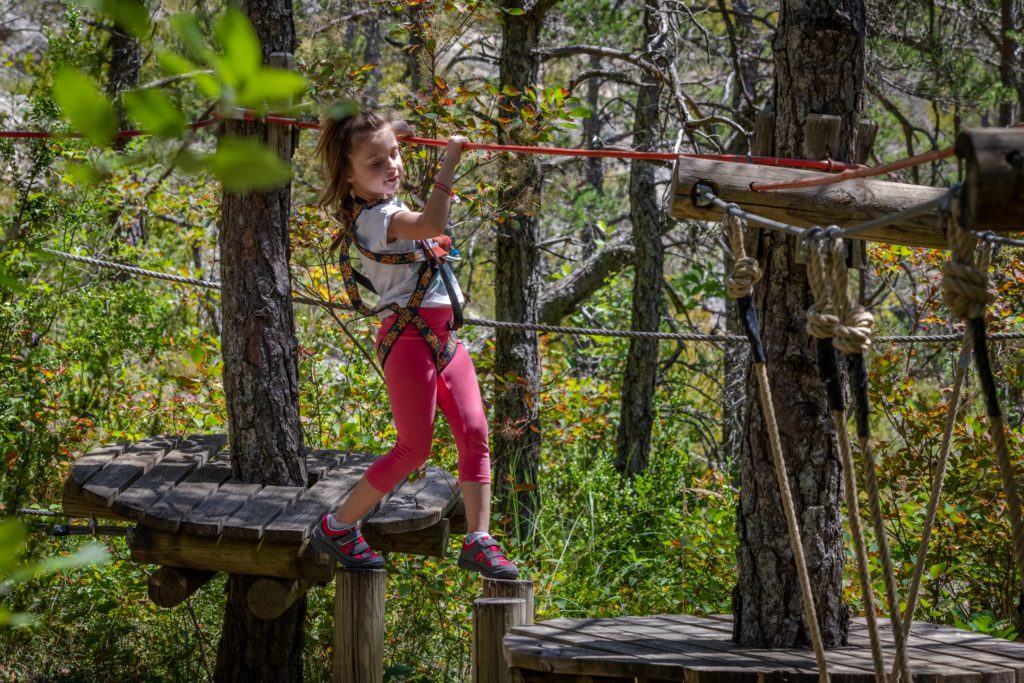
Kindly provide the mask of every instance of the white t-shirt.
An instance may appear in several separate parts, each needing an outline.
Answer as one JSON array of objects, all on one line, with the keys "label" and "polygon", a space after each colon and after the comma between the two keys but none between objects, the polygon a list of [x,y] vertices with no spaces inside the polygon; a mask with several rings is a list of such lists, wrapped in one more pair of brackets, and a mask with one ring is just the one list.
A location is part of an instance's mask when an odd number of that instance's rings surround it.
[{"label": "white t-shirt", "polygon": [[[355,238],[362,247],[375,253],[400,253],[417,250],[414,240],[398,240],[388,243],[387,232],[391,219],[396,213],[409,210],[396,196],[360,211],[355,224]],[[373,284],[378,294],[378,309],[392,302],[404,307],[415,289],[422,262],[394,265],[379,263],[368,258],[360,252],[360,270]],[[428,308],[452,306],[449,296],[440,275],[435,273],[419,306]],[[448,264],[444,265],[460,305],[464,303],[464,298],[456,279]],[[378,313],[382,320],[395,313],[385,308]]]}]

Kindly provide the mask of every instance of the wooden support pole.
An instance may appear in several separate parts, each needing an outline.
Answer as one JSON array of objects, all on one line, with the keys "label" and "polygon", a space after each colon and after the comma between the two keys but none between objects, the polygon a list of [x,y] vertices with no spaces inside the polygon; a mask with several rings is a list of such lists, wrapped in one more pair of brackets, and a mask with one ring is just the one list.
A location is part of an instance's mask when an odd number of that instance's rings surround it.
[{"label": "wooden support pole", "polygon": [[965,162],[966,168],[961,219],[963,226],[971,230],[1024,230],[1024,128],[974,129],[961,132],[956,139],[956,154]]},{"label": "wooden support pole", "polygon": [[524,601],[518,598],[480,598],[473,602],[472,683],[512,683],[511,672],[505,658],[502,643],[504,636],[515,626],[520,625],[520,620],[525,610]]},{"label": "wooden support pole", "polygon": [[[272,123],[267,125],[267,144],[269,148],[277,151],[280,158],[288,164],[291,160],[293,151],[297,144],[297,134],[300,128],[285,124]],[[268,65],[272,67],[285,70],[294,71],[295,67],[294,57],[291,53],[281,52],[274,52],[268,56]]]},{"label": "wooden support pole", "polygon": [[151,573],[147,581],[149,597],[153,603],[162,608],[172,608],[183,602],[213,578],[217,572],[164,566]]},{"label": "wooden support pole", "polygon": [[[700,207],[695,202],[694,187],[699,184],[707,185],[723,200],[736,203],[746,210],[776,220],[802,227],[837,225],[846,227],[903,210],[939,197],[946,189],[867,179],[846,181],[836,185],[791,190],[755,192],[749,188],[752,183],[782,182],[823,176],[817,172],[749,164],[682,158],[677,161],[673,178],[673,203],[671,211],[674,218],[710,221],[722,221],[722,210],[717,207]],[[933,211],[863,234],[867,240],[923,247],[946,248],[946,239],[937,223],[937,213]]]},{"label": "wooden support pole", "polygon": [[275,619],[285,612],[298,598],[305,594],[310,586],[310,581],[284,579],[269,577],[260,577],[248,589],[246,598],[250,611],[257,617],[264,620],[270,620]]},{"label": "wooden support pole", "polygon": [[339,568],[336,574],[336,588],[334,618],[333,665],[333,683],[383,683],[383,656],[385,633],[384,622],[386,571],[382,569],[362,570]]},{"label": "wooden support pole", "polygon": [[523,624],[533,624],[535,611],[534,602],[534,583],[530,580],[505,580],[484,578],[483,598],[506,598],[521,599],[523,603],[523,610],[518,623]]}]

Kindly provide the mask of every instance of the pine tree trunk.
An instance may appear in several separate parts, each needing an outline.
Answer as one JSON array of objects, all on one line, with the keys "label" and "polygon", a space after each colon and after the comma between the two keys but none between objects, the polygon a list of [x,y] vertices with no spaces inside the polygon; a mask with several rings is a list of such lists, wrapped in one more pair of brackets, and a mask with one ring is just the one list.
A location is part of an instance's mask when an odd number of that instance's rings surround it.
[{"label": "pine tree trunk", "polygon": [[[538,474],[541,439],[539,412],[541,366],[537,333],[523,330],[499,329],[495,335],[495,386],[493,443],[495,508],[506,528],[510,528],[519,540],[532,538],[540,501]],[[498,203],[514,208],[506,220],[497,226],[495,253],[495,311],[498,319],[530,323],[537,323],[540,288],[538,268],[539,202],[540,179],[536,164],[528,157],[520,157],[505,164],[502,171],[506,178]],[[541,1],[522,14],[505,16],[500,61],[500,87],[509,86],[521,92],[536,85],[539,65],[533,51],[538,45],[540,28],[550,3]],[[519,0],[508,0],[505,8],[520,7]],[[509,98],[511,105],[520,106],[526,100]],[[518,142],[514,131],[509,141]]]},{"label": "pine tree trunk", "polygon": [[[797,241],[778,232],[762,231],[759,251],[764,277],[754,296],[760,314],[780,433],[810,571],[819,622],[826,647],[845,643],[849,616],[841,597],[844,553],[840,503],[842,499],[841,470],[831,418],[817,374],[812,341],[805,331],[806,312],[811,300],[804,265],[796,263]],[[845,162],[853,159],[854,132],[861,112],[864,71],[865,14],[862,0],[833,0],[817,3],[784,0],[774,44],[776,121],[774,153],[780,156],[802,157],[804,123],[809,113],[842,116],[841,145],[830,157]],[[753,391],[746,405],[747,427],[741,471],[741,495],[738,516],[738,584],[734,592],[735,638],[741,645],[761,647],[792,647],[808,644],[802,613],[801,598],[760,406]],[[748,372],[748,386],[757,386],[752,372]]]},{"label": "pine tree trunk", "polygon": [[[630,181],[630,213],[635,251],[631,330],[657,330],[661,319],[664,258],[661,240],[666,213],[659,204],[654,164],[634,159],[631,166]],[[647,469],[650,457],[652,429],[655,416],[654,395],[658,364],[659,341],[653,339],[631,338],[621,392],[621,418],[617,435],[616,470],[631,477]],[[660,132],[659,111],[661,85],[645,74],[638,92],[633,134],[635,148],[643,150],[651,149]],[[656,54],[665,59],[675,59],[674,35],[662,34],[656,4],[647,2],[644,15],[645,54]]]},{"label": "pine tree trunk", "polygon": [[[129,126],[129,121],[119,96],[124,92],[137,86],[142,64],[142,53],[140,45],[134,37],[117,27],[113,27],[108,41],[110,56],[106,84],[106,93],[114,100],[119,122],[119,129],[126,130]],[[130,138],[116,138],[112,145],[115,150],[123,151]],[[136,245],[141,239],[129,242]]]},{"label": "pine tree trunk", "polygon": [[[241,194],[223,193],[219,241],[221,259],[223,372],[233,473],[243,480],[268,485],[305,486],[306,480],[298,406],[298,358],[291,298],[289,232],[290,184],[274,190]],[[231,574],[228,581],[228,596],[214,679],[221,682],[302,681],[303,634],[306,605],[304,596],[276,620],[260,620],[251,613],[246,604],[247,589],[256,577]],[[243,9],[254,25],[266,58],[273,52],[294,52],[295,37],[290,0],[243,3]],[[224,127],[224,134],[267,139],[266,125],[229,120]]]}]

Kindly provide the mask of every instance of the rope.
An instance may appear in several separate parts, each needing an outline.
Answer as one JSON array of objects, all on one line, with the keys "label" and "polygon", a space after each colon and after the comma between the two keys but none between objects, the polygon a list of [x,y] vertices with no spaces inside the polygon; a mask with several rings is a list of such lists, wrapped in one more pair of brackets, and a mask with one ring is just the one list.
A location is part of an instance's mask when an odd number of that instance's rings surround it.
[{"label": "rope", "polygon": [[[746,336],[721,334],[675,333],[561,326],[514,322],[475,318],[465,318],[465,325],[503,329],[521,329],[546,333],[615,338],[640,338],[692,342],[717,343],[737,343],[747,341]],[[219,282],[181,276],[141,268],[134,266],[69,253],[44,247],[41,251],[69,261],[78,262],[160,280],[219,291],[222,287]],[[963,340],[964,334],[946,334],[942,335],[894,335],[877,337],[876,342],[905,343],[941,343]],[[350,309],[342,303],[296,295],[291,299],[298,303],[348,311]],[[989,334],[989,338],[1007,340],[1024,339],[1024,332],[1002,332]]]},{"label": "rope", "polygon": [[[968,322],[974,348],[975,363],[986,404],[986,412],[989,419],[989,434],[995,448],[1012,533],[1014,557],[1022,577],[1024,577],[1024,522],[1019,491],[1008,446],[997,392],[989,360],[985,328],[985,306],[995,299],[995,292],[989,285],[986,270],[973,264],[973,254],[976,237],[960,227],[957,218],[959,211],[959,197],[954,196],[950,204],[943,213],[952,256],[951,261],[944,264],[942,284],[944,299],[952,312]],[[983,252],[981,262],[985,262],[991,257]],[[986,242],[986,249],[992,248]]]},{"label": "rope", "polygon": [[[827,283],[828,270],[819,236],[823,233],[819,231],[810,235],[808,241],[808,276],[815,302],[808,311],[808,333],[816,339],[820,375],[825,385],[826,393],[836,432],[841,459],[848,516],[864,603],[874,670],[877,683],[886,683],[885,668],[879,636],[865,540],[861,526],[856,480],[851,447],[845,425],[845,402],[840,381],[835,345],[831,342],[832,332],[839,319],[835,311],[835,303]],[[829,328],[828,323],[834,320],[833,328]],[[811,325],[812,316],[818,321]]]},{"label": "rope", "polygon": [[807,188],[834,184],[853,179],[870,177],[884,174],[910,167],[945,159],[954,155],[955,151],[953,147],[921,154],[890,163],[872,167],[851,168],[840,173],[831,176],[808,178],[798,180],[773,183],[752,183],[749,188],[755,192],[790,189]]},{"label": "rope", "polygon": [[[907,597],[907,604],[903,617],[904,630],[909,634],[913,623],[913,616],[916,611],[919,593],[927,557],[927,553],[940,499],[951,448],[952,436],[958,415],[960,399],[970,361],[971,338],[969,334],[963,337],[957,364],[954,373],[952,392],[948,400],[948,406],[940,449],[926,513]],[[988,270],[992,248],[982,250],[979,265],[984,270]],[[894,663],[893,676],[896,672],[896,663]]]},{"label": "rope", "polygon": [[796,566],[804,611],[804,617],[817,662],[820,683],[829,683],[830,679],[810,579],[794,502],[788,479],[788,473],[779,433],[767,370],[766,358],[762,346],[752,299],[753,286],[762,278],[762,272],[756,260],[745,253],[744,239],[745,225],[744,221],[726,211],[724,217],[730,231],[731,243],[735,264],[726,286],[729,297],[736,300],[751,347],[761,409],[765,422],[788,531],[790,544]]},{"label": "rope", "polygon": [[[847,355],[853,380],[859,444],[862,456],[866,490],[884,577],[892,631],[896,647],[894,669],[898,669],[905,683],[912,683],[912,675],[906,657],[906,638],[900,612],[900,606],[885,523],[881,508],[876,469],[877,465],[870,442],[869,418],[868,381],[864,354],[870,346],[873,323],[873,315],[860,305],[853,305],[850,299],[845,244],[840,237],[830,242],[831,286],[838,321],[834,329],[833,342],[836,349]],[[845,419],[841,430],[846,431]],[[893,683],[899,679],[894,675]]]}]

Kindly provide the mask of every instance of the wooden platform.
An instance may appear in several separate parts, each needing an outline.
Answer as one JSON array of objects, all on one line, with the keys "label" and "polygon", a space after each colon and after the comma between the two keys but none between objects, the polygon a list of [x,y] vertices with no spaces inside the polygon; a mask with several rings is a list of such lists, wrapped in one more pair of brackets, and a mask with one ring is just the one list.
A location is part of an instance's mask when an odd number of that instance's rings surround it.
[{"label": "wooden platform", "polygon": [[[706,618],[677,615],[658,616],[576,620],[558,619],[513,628],[503,641],[506,659],[520,683],[539,681],[565,683],[580,681],[676,681],[690,683],[755,683],[780,682],[817,683],[818,675],[812,650],[766,650],[740,647],[731,642],[732,617],[727,615]],[[915,683],[1018,683],[1024,680],[1024,645],[950,627],[915,622],[911,633],[909,657]],[[867,631],[862,618],[851,622],[849,645],[826,651],[831,679],[837,683],[875,683]],[[895,652],[887,620],[880,621],[888,672]]]},{"label": "wooden platform", "polygon": [[[377,456],[366,453],[318,451],[307,456],[308,487],[261,486],[233,479],[224,435],[155,436],[135,443],[121,443],[99,448],[77,459],[64,484],[63,507],[66,514],[138,522],[127,541],[134,561],[181,568],[233,572],[324,582],[333,579],[333,567],[322,554],[311,550],[307,535],[322,515],[339,504]],[[444,555],[452,525],[460,526],[461,498],[453,476],[441,469],[428,467],[424,476],[393,490],[364,523],[365,538],[378,550],[431,555]]]}]

